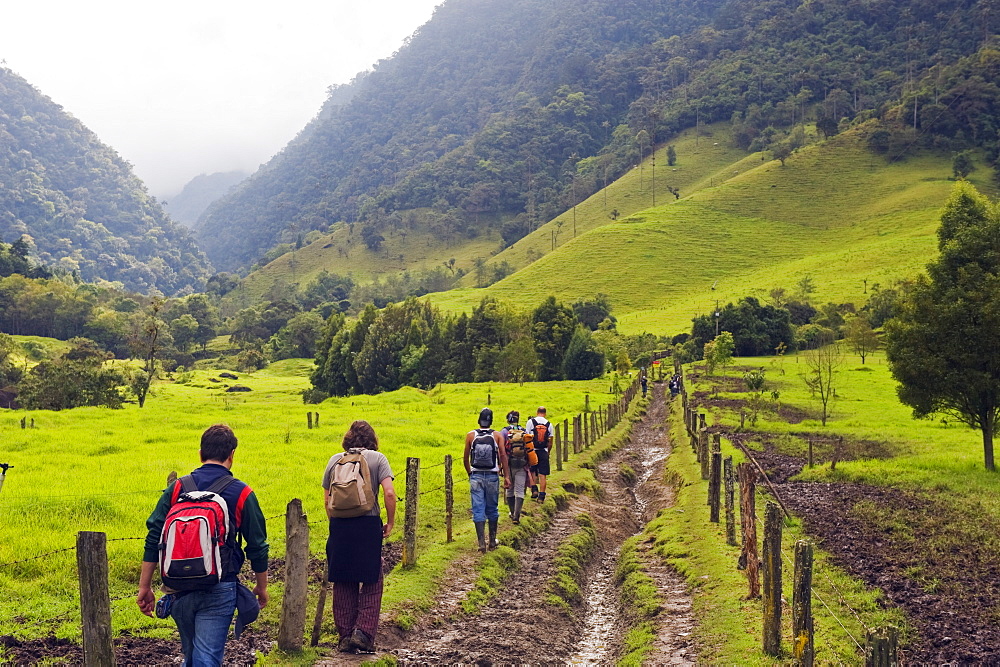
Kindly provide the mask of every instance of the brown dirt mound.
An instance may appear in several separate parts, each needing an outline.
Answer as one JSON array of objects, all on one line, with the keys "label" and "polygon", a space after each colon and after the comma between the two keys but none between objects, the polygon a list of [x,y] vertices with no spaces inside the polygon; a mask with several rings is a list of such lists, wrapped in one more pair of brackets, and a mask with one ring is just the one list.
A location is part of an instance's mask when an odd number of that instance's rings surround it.
[{"label": "brown dirt mound", "polygon": [[790,483],[778,489],[794,514],[803,518],[807,531],[819,539],[839,565],[868,584],[882,589],[892,603],[904,609],[919,634],[905,651],[910,662],[932,664],[997,664],[1000,660],[1000,567],[998,527],[970,521],[966,513],[943,505],[935,499],[894,489],[855,484]]},{"label": "brown dirt mound", "polygon": [[[33,664],[44,660],[51,664],[82,664],[82,646],[66,639],[46,638],[22,641],[10,636],[0,636],[0,646],[4,647],[13,664]],[[114,640],[115,657],[118,665],[176,665],[182,662],[179,641],[129,637],[122,637]],[[268,652],[272,643],[264,630],[247,629],[239,640],[232,640],[227,643],[224,665],[231,666],[256,664],[257,654]]]}]

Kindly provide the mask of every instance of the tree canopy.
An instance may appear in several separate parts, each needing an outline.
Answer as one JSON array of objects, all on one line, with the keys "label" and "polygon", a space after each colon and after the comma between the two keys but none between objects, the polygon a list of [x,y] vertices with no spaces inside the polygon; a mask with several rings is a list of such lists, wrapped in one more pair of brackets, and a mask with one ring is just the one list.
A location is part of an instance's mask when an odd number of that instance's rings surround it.
[{"label": "tree canopy", "polygon": [[969,183],[959,182],[945,205],[938,234],[940,256],[927,266],[927,274],[915,281],[903,298],[899,314],[885,324],[887,357],[897,382],[900,401],[912,407],[915,418],[947,413],[982,432],[985,467],[994,471],[993,439],[1000,410],[1000,347],[996,343],[996,333],[1000,328],[1000,210]]}]

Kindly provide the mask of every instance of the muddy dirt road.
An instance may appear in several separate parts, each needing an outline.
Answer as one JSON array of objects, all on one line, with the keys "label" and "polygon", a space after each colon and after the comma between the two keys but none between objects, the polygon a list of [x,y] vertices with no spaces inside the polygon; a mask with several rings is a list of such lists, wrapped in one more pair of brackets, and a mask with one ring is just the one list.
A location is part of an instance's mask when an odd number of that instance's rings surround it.
[{"label": "muddy dirt road", "polygon": [[[484,607],[479,615],[451,620],[454,606],[433,610],[428,616],[440,621],[383,643],[401,664],[469,663],[474,664],[514,663],[595,665],[613,663],[627,629],[613,575],[622,543],[639,531],[659,510],[673,503],[672,491],[662,483],[663,465],[671,452],[664,425],[665,405],[662,386],[656,386],[647,416],[633,428],[630,441],[598,466],[596,474],[603,488],[598,498],[580,495],[555,516],[549,528],[521,552],[521,566],[511,574],[501,594]],[[582,588],[583,604],[567,612],[543,602],[544,587],[554,571],[553,561],[558,544],[580,529],[575,517],[587,512],[594,521],[598,542]],[[687,641],[693,624],[686,588],[677,574],[649,558],[649,574],[658,585],[665,604],[658,620],[660,638],[648,660],[654,664],[692,664],[694,652]],[[625,465],[636,472],[635,482],[628,483],[620,472]]]}]

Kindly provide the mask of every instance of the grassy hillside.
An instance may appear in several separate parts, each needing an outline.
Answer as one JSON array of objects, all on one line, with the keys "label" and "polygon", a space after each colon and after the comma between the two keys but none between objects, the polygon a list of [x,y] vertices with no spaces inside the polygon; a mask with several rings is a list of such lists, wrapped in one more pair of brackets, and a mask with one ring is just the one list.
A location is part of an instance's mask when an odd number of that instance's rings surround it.
[{"label": "grassy hillside", "polygon": [[357,282],[366,283],[380,277],[405,271],[426,270],[440,267],[451,258],[456,258],[455,269],[471,270],[475,257],[486,257],[500,245],[500,236],[495,232],[483,233],[472,239],[462,236],[458,242],[444,240],[441,234],[423,226],[415,225],[410,229],[384,234],[385,241],[379,251],[373,252],[365,246],[357,229],[352,232],[348,225],[342,223],[335,226],[332,232],[297,250],[281,256],[245,278],[238,289],[227,296],[226,300],[241,308],[257,303],[264,297],[273,298],[283,296],[290,286],[303,287],[322,270],[341,275],[350,275]]},{"label": "grassy hillside", "polygon": [[[936,252],[936,232],[939,211],[952,185],[949,155],[925,153],[891,165],[866,150],[860,134],[850,133],[798,150],[783,167],[778,161],[758,162],[752,156],[725,172],[731,177],[724,183],[699,189],[675,203],[657,206],[585,233],[512,276],[484,290],[465,289],[434,295],[434,302],[447,309],[468,309],[487,294],[523,303],[532,303],[551,293],[566,302],[603,292],[609,295],[623,332],[675,333],[687,329],[691,316],[710,311],[718,298],[722,303],[779,285],[791,291],[802,277],[811,276],[816,288],[813,301],[864,301],[865,281],[884,284],[917,273]],[[972,175],[977,186],[989,190],[989,171],[983,168]]]},{"label": "grassy hillside", "polygon": [[[682,197],[722,182],[759,162],[759,158],[732,146],[728,122],[703,127],[699,135],[690,129],[672,141],[678,156],[673,168],[667,164],[667,144],[660,146],[655,155],[655,171],[652,157],[646,156],[641,168],[637,165],[620,178],[579,204],[574,212],[572,208],[541,226],[490,260],[490,266],[505,262],[515,269],[521,269],[556,248],[561,247],[587,232],[612,223],[611,212],[616,211],[621,219],[653,205],[668,205],[677,201],[670,188],[676,188]],[[464,287],[475,287],[474,276],[468,275],[459,283]]]},{"label": "grassy hillside", "polygon": [[[329,233],[292,253],[287,253],[247,276],[239,289],[227,296],[227,301],[239,307],[250,305],[265,297],[279,297],[291,286],[303,286],[322,270],[341,275],[351,275],[356,281],[364,283],[386,275],[439,268],[452,257],[456,259],[455,270],[462,269],[468,274],[458,283],[465,287],[475,287],[475,277],[472,270],[476,257],[488,258],[489,271],[504,261],[516,271],[574,239],[574,213],[571,208],[496,255],[492,255],[502,241],[494,230],[471,239],[451,237],[420,223],[411,223],[404,234],[388,232],[381,251],[373,252],[364,247],[357,229],[353,231],[345,224],[339,224]],[[637,165],[624,176],[576,207],[576,236],[612,223],[611,212],[616,210],[620,219],[652,205],[654,197],[659,206],[677,201],[669,188],[677,188],[682,197],[726,180],[759,163],[759,154],[750,155],[732,146],[727,122],[702,127],[700,135],[689,129],[672,142],[678,154],[674,167],[667,166],[666,144],[657,149],[655,174],[652,157],[646,156],[641,169]],[[407,217],[421,219],[422,211],[410,212]]]}]

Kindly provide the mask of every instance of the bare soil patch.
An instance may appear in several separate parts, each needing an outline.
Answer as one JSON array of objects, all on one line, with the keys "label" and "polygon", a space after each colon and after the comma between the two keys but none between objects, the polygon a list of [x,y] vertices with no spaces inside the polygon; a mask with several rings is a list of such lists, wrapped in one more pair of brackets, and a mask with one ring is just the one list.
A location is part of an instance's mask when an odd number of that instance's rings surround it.
[{"label": "bare soil patch", "polygon": [[787,481],[803,468],[805,460],[768,450],[753,453],[792,513],[802,518],[805,527],[847,572],[885,593],[887,602],[904,610],[917,632],[906,645],[905,655],[908,662],[930,664],[998,664],[1000,658],[1000,525],[984,519],[986,512],[977,512],[975,507],[958,507],[940,493],[907,491],[897,488],[848,483],[809,483]]}]

